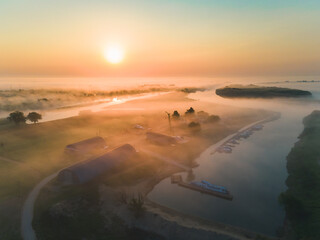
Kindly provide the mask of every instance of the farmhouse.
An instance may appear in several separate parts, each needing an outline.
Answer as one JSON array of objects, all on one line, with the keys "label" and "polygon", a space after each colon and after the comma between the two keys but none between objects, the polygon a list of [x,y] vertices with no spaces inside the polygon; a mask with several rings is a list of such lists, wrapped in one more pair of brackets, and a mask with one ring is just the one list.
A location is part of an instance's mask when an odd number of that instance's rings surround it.
[{"label": "farmhouse", "polygon": [[151,132],[147,132],[146,134],[147,140],[153,143],[160,145],[169,145],[176,144],[177,142],[177,140],[173,137],[157,133]]},{"label": "farmhouse", "polygon": [[136,151],[134,147],[129,144],[125,144],[95,159],[91,160],[84,161],[69,167],[61,171],[58,175],[58,180],[62,183],[66,185],[82,184],[88,182],[101,175],[105,173],[110,172],[122,163],[126,161],[135,155]]},{"label": "farmhouse", "polygon": [[86,153],[91,152],[97,150],[101,150],[105,148],[106,147],[106,143],[104,139],[102,137],[96,136],[98,137],[95,137],[78,142],[71,144],[67,145],[65,149],[67,151],[65,152],[74,153]]}]

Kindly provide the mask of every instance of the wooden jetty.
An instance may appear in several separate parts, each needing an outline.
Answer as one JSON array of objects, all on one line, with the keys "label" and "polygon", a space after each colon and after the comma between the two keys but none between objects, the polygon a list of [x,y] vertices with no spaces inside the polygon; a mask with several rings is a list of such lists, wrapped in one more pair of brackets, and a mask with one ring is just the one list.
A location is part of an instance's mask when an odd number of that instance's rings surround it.
[{"label": "wooden jetty", "polygon": [[174,183],[172,184],[182,182],[182,176],[180,175],[172,175],[171,178],[171,183]]},{"label": "wooden jetty", "polygon": [[234,197],[230,194],[225,194],[211,190],[207,189],[194,185],[193,185],[182,181],[178,182],[178,185],[183,187],[191,189],[197,191],[201,193],[203,193],[211,195],[218,197],[223,198],[227,200],[232,200],[233,198]]}]

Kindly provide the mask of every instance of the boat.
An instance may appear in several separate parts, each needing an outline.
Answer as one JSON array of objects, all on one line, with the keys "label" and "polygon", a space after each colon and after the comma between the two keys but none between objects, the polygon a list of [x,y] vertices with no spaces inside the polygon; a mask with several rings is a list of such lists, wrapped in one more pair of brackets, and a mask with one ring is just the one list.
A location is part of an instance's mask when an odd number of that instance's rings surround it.
[{"label": "boat", "polygon": [[[208,182],[202,183],[204,182],[196,182],[186,183],[182,181],[178,183],[179,186],[191,189],[205,194],[209,194],[218,197],[223,198],[228,200],[232,200],[233,198],[233,197],[229,192],[228,190],[221,186],[214,185]],[[213,186],[218,186],[216,187]]]},{"label": "boat", "polygon": [[231,153],[232,152],[232,148],[227,146],[222,146],[220,147],[216,150],[220,153]]},{"label": "boat", "polygon": [[256,125],[252,127],[252,129],[258,131],[256,130],[261,130],[263,127],[263,125],[259,124],[260,125]]},{"label": "boat", "polygon": [[235,144],[240,144],[234,139],[230,141],[230,143]]},{"label": "boat", "polygon": [[191,182],[190,184],[203,188],[207,190],[209,190],[217,192],[224,194],[228,194],[228,191],[222,187],[222,188],[219,186],[214,185],[209,183],[208,182],[204,183],[202,181],[200,182]]},{"label": "boat", "polygon": [[204,184],[208,185],[207,186],[219,189],[226,190],[224,191],[228,192],[227,188],[223,186],[216,185],[204,180],[200,181]]},{"label": "boat", "polygon": [[247,130],[248,131],[245,131],[239,134],[239,137],[246,138],[247,138],[253,133],[251,132]]},{"label": "boat", "polygon": [[227,147],[230,147],[231,148],[236,146],[234,145],[227,143],[229,144],[224,145]]}]

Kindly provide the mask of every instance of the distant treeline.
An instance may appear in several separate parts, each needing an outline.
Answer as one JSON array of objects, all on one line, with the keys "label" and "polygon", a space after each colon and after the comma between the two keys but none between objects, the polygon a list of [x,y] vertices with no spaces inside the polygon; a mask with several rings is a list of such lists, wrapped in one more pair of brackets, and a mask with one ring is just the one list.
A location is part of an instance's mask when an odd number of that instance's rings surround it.
[{"label": "distant treeline", "polygon": [[227,97],[232,98],[232,97],[261,98],[283,97],[291,97],[312,96],[311,92],[297,89],[284,88],[276,87],[268,87],[252,85],[242,86],[243,85],[234,86],[230,85],[232,86],[227,86],[223,88],[216,89],[216,94],[223,97]]},{"label": "distant treeline", "polygon": [[21,111],[28,110],[33,110],[50,109],[62,107],[68,105],[87,102],[93,101],[110,97],[141,94],[155,92],[178,91],[188,93],[192,93],[198,91],[204,91],[206,88],[186,87],[188,88],[166,87],[142,87],[140,88],[108,91],[106,90],[62,89],[22,89],[0,90],[0,110],[9,112],[17,110]]},{"label": "distant treeline", "polygon": [[287,163],[288,177],[286,182],[288,189],[280,195],[279,200],[284,205],[286,212],[286,216],[290,223],[287,227],[287,235],[295,235],[295,239],[301,239],[316,240],[320,239],[320,111],[315,111],[311,114],[303,119],[304,130],[300,136],[298,141],[287,157]]}]

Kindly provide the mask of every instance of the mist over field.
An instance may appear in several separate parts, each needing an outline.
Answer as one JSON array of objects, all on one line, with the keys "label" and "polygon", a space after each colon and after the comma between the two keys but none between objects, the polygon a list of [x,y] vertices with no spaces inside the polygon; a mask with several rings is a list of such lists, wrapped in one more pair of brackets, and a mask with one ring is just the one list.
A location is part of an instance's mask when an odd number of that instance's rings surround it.
[{"label": "mist over field", "polygon": [[0,0],[0,240],[320,240],[320,234],[320,30],[320,0],[277,0],[260,1],[248,0],[209,1],[147,0],[83,0],[55,1],[33,0]]}]

